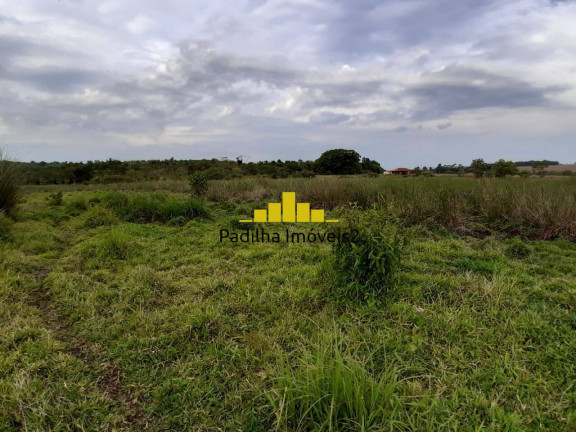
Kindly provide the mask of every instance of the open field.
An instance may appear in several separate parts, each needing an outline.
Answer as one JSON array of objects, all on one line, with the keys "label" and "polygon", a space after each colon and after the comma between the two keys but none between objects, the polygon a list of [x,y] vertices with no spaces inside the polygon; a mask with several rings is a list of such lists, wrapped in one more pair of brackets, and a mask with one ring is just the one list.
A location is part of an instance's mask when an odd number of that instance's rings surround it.
[{"label": "open field", "polygon": [[[2,219],[0,258],[0,431],[111,431],[115,430],[192,431],[566,431],[576,427],[576,179],[403,179],[318,177],[311,179],[248,179],[211,182],[205,202],[190,200],[186,183],[172,180],[109,185],[25,187],[23,200],[12,219]],[[298,199],[346,220],[345,206],[356,202],[352,215],[373,211],[409,237],[394,282],[385,295],[364,301],[341,298],[335,288],[334,254],[329,244],[243,243],[220,242],[219,229],[238,229],[237,221],[271,201],[278,201],[281,191],[296,191]],[[265,226],[270,233],[286,228]],[[63,190],[62,204],[54,194]]]}]

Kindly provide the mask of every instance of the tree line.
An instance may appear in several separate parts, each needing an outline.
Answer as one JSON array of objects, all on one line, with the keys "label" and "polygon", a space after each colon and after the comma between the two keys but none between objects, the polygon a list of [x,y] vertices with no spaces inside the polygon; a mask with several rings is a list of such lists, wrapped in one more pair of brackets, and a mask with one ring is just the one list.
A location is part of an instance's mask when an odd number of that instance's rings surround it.
[{"label": "tree line", "polygon": [[373,175],[382,174],[384,170],[377,161],[361,156],[354,150],[336,149],[324,152],[316,161],[292,160],[280,160],[247,162],[240,156],[233,160],[227,158],[194,160],[177,160],[173,158],[164,160],[150,160],[122,161],[111,159],[104,161],[72,162],[15,162],[21,173],[24,184],[40,184],[110,183],[182,178],[200,172],[209,180],[230,179],[246,176],[264,176],[274,178],[299,177],[313,177],[319,174],[326,175],[341,175],[360,174]]},{"label": "tree line", "polygon": [[[174,160],[176,159],[122,161],[111,159],[103,161],[73,162],[13,162],[20,172],[23,183],[41,185],[48,184],[107,183],[130,182],[167,179],[182,179],[198,173],[209,180],[231,179],[246,176],[263,176],[273,178],[300,177],[313,177],[317,175],[378,175],[385,171],[378,161],[363,157],[354,150],[334,149],[325,152],[315,161],[293,160],[279,160],[246,162],[242,156],[232,159],[227,158],[194,160]],[[461,175],[471,173],[476,177],[503,177],[525,173],[518,170],[518,166],[532,166],[534,174],[543,175],[548,165],[558,165],[556,161],[538,161],[518,162],[506,161],[502,159],[494,163],[487,163],[482,159],[474,159],[469,166],[458,164],[417,167],[410,171],[412,175],[456,174]]]}]

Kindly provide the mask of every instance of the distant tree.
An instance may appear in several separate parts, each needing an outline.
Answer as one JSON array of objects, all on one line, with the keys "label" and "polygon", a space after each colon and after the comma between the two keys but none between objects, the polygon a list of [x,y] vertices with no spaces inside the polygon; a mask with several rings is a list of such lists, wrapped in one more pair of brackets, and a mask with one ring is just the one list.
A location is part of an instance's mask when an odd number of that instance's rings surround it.
[{"label": "distant tree", "polygon": [[470,167],[471,171],[476,178],[480,178],[484,176],[487,170],[487,166],[483,159],[479,158],[481,159],[474,159],[471,164]]},{"label": "distant tree", "polygon": [[420,167],[415,167],[415,168],[411,170],[411,174],[415,176],[420,176],[422,173],[422,169],[421,171]]},{"label": "distant tree", "polygon": [[89,182],[94,176],[94,167],[92,163],[82,164],[73,169],[72,174],[72,179],[74,183],[82,183]]},{"label": "distant tree", "polygon": [[315,168],[318,173],[323,174],[335,174],[340,175],[353,174],[357,174],[361,173],[362,169],[360,162],[360,156],[355,150],[337,149],[324,152],[315,162]]},{"label": "distant tree", "polygon": [[363,157],[361,163],[361,167],[363,172],[374,173],[380,174],[384,172],[384,170],[378,162],[365,157]]},{"label": "distant tree", "polygon": [[499,178],[503,178],[507,176],[518,174],[518,169],[514,162],[510,161],[506,161],[503,159],[501,159],[493,165],[492,169],[494,176]]},{"label": "distant tree", "polygon": [[532,169],[534,173],[542,177],[545,173],[546,168],[548,168],[549,164],[545,161],[537,161],[532,164]]}]

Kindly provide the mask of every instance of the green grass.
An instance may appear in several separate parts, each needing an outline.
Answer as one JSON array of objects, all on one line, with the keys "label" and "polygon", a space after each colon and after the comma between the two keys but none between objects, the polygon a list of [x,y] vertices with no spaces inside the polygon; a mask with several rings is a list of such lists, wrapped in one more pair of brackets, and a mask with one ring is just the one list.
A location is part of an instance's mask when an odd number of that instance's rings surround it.
[{"label": "green grass", "polygon": [[576,245],[565,240],[539,241],[458,235],[418,222],[397,272],[394,286],[381,301],[364,303],[335,301],[330,246],[317,244],[220,244],[218,232],[254,206],[247,204],[201,204],[207,217],[186,217],[183,223],[170,224],[177,213],[170,210],[155,219],[132,217],[115,210],[141,199],[162,203],[145,215],[170,207],[167,202],[187,203],[188,198],[175,194],[160,198],[140,198],[142,193],[108,196],[100,191],[65,191],[63,206],[49,206],[46,192],[27,193],[0,244],[0,430],[65,431],[153,430],[238,431],[387,431],[391,430],[478,431],[566,431],[576,427]]}]

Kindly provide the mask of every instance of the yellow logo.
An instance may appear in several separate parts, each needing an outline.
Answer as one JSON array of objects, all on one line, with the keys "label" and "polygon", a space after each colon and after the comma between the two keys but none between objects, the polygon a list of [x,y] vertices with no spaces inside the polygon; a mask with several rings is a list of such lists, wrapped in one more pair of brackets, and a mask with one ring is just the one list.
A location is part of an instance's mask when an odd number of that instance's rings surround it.
[{"label": "yellow logo", "polygon": [[268,209],[255,209],[253,219],[241,220],[238,222],[249,223],[267,223],[290,222],[305,223],[309,222],[324,223],[334,223],[339,221],[332,219],[325,219],[324,209],[310,209],[310,203],[296,203],[296,196],[295,192],[282,192],[282,203],[268,203]]}]

